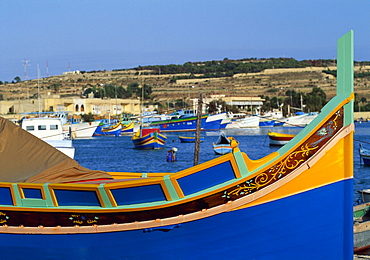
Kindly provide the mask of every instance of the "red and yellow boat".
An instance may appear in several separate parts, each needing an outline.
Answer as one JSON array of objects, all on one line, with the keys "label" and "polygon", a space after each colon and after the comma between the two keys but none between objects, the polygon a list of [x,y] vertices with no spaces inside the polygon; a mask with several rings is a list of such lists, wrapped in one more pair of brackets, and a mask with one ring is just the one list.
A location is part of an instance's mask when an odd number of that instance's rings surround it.
[{"label": "red and yellow boat", "polygon": [[286,144],[296,136],[297,135],[292,134],[288,134],[273,132],[269,130],[268,132],[269,142],[270,140],[270,145],[275,146],[282,146]]}]

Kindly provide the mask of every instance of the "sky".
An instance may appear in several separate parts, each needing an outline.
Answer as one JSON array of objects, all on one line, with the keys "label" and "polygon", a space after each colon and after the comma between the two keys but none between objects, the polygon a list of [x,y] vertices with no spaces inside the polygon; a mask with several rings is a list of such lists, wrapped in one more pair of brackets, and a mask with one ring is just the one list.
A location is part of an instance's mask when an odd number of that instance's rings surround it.
[{"label": "sky", "polygon": [[126,69],[147,65],[183,64],[187,62],[251,58],[294,58],[298,60],[313,59],[336,59],[336,41],[349,30],[354,30],[355,54],[355,61],[370,61],[370,0],[183,0],[110,0],[102,1],[80,0],[0,0],[0,81],[12,81],[17,76],[23,80],[41,78],[77,70],[84,71]]}]

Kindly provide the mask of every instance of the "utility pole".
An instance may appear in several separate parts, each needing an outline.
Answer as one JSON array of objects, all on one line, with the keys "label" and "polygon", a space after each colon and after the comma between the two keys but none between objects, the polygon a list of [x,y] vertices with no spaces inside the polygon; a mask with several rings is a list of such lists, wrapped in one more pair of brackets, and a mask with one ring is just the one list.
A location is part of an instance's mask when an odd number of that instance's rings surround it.
[{"label": "utility pole", "polygon": [[197,118],[196,133],[196,137],[194,153],[194,166],[198,164],[199,160],[200,144],[200,134],[201,130],[202,114],[202,102],[203,104],[202,97],[202,93],[199,93],[198,103],[197,114]]}]

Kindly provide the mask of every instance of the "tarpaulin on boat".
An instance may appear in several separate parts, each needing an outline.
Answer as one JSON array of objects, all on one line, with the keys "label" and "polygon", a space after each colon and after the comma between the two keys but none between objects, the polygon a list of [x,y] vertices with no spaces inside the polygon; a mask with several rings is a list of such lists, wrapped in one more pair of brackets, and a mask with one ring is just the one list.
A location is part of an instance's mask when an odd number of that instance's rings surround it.
[{"label": "tarpaulin on boat", "polygon": [[81,166],[77,162],[58,150],[43,141],[17,126],[7,119],[0,117],[0,182],[13,182],[52,183],[71,182],[95,179],[113,179],[107,172],[91,170]]}]

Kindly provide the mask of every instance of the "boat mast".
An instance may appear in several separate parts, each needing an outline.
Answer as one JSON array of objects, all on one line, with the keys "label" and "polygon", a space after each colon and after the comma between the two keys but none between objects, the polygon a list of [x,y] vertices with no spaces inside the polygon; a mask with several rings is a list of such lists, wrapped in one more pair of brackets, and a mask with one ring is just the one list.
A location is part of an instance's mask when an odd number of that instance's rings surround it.
[{"label": "boat mast", "polygon": [[144,99],[144,86],[141,82],[142,91],[142,95],[140,105],[140,136],[142,136],[143,120],[143,108],[142,104]]},{"label": "boat mast", "polygon": [[40,117],[41,110],[40,97],[40,89],[39,80],[40,76],[39,63],[37,66],[37,78],[38,94],[38,117]]}]

